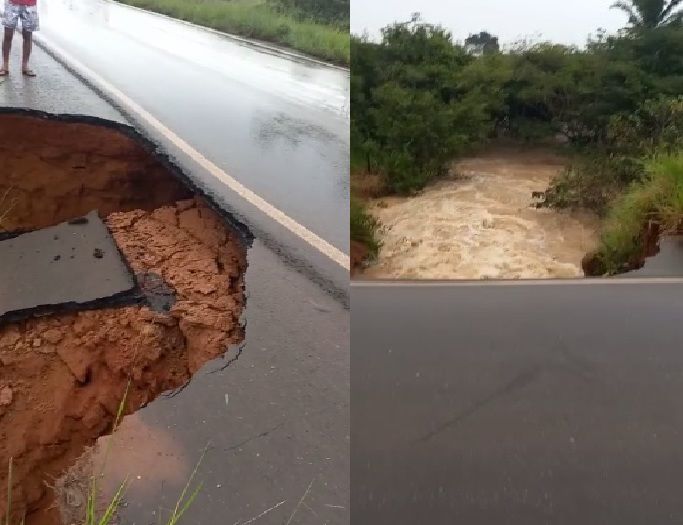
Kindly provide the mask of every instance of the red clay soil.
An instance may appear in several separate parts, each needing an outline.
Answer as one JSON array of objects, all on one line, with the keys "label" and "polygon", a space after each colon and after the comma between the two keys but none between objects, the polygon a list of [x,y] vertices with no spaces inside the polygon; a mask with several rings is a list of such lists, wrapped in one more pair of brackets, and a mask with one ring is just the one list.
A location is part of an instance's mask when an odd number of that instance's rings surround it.
[{"label": "red clay soil", "polygon": [[[4,467],[13,458],[13,507],[18,515],[27,512],[27,525],[54,525],[59,523],[58,512],[52,505],[54,497],[49,486],[100,436],[109,432],[130,377],[131,382],[125,412],[132,413],[165,391],[183,386],[204,363],[223,354],[229,346],[241,342],[244,336],[239,320],[245,301],[243,278],[246,262],[242,244],[217,215],[198,199],[177,202],[175,206],[162,207],[151,212],[141,210],[110,214],[105,220],[122,252],[136,273],[149,271],[161,276],[176,291],[177,301],[168,314],[155,313],[146,307],[135,306],[66,314],[29,320],[0,328],[0,465]],[[7,492],[7,476],[3,467],[0,471],[0,495]],[[65,216],[73,216],[93,207],[88,203],[83,209],[64,211]],[[4,516],[6,502],[0,497],[0,515]],[[9,137],[0,135],[0,144]],[[60,218],[53,214],[50,223]]]},{"label": "red clay soil", "polygon": [[0,115],[0,200],[7,191],[8,197],[2,207],[5,212],[8,202],[14,203],[3,227],[10,231],[21,228],[44,228],[85,214],[97,208],[103,217],[115,212],[143,209],[150,211],[172,202],[192,197],[192,193],[177,179],[170,175],[167,168],[138,142],[117,130],[94,124],[65,122],[23,115]]}]

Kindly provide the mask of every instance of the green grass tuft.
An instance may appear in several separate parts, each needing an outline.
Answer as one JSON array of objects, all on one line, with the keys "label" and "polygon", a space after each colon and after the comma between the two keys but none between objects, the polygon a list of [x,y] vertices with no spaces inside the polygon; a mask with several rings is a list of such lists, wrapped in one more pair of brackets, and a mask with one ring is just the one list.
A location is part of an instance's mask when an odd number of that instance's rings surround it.
[{"label": "green grass tuft", "polygon": [[624,266],[643,249],[643,230],[649,219],[658,222],[662,231],[678,231],[683,221],[683,152],[674,155],[657,157],[649,162],[646,167],[647,173],[645,180],[633,184],[627,192],[614,202],[607,215],[602,235],[599,256],[609,274],[619,273]]},{"label": "green grass tuft", "polygon": [[339,64],[348,65],[350,60],[350,40],[348,30],[336,26],[308,20],[301,20],[294,15],[279,12],[262,0],[116,0],[122,3],[156,12],[217,30],[282,45],[313,56]]},{"label": "green grass tuft", "polygon": [[380,244],[377,237],[377,232],[379,228],[379,224],[377,220],[370,215],[365,209],[363,204],[357,199],[352,197],[351,200],[350,219],[351,223],[351,240],[358,242],[367,247],[369,254],[372,258],[376,257],[380,248]]},{"label": "green grass tuft", "polygon": [[[97,512],[97,504],[99,492],[98,479],[104,475],[104,471],[110,454],[112,450],[113,437],[122,420],[131,384],[129,379],[123,398],[119,405],[117,413],[112,430],[112,438],[108,441],[101,470],[98,475],[93,475],[88,492],[84,520],[81,525],[112,525],[118,510],[123,502],[129,483],[127,478],[122,482],[102,513]],[[194,502],[203,487],[202,483],[198,483],[194,488],[192,486],[208,449],[208,444],[202,453],[167,520],[162,525],[179,525],[181,519]],[[12,505],[13,470],[13,459],[10,458],[8,466],[8,485],[6,515],[4,521],[0,515],[0,525],[24,525],[24,520],[17,522],[11,521]]]},{"label": "green grass tuft", "polygon": [[10,195],[12,188],[8,188],[3,194],[0,194],[0,231],[4,230],[6,222],[12,210],[16,204],[16,200],[10,199]]}]

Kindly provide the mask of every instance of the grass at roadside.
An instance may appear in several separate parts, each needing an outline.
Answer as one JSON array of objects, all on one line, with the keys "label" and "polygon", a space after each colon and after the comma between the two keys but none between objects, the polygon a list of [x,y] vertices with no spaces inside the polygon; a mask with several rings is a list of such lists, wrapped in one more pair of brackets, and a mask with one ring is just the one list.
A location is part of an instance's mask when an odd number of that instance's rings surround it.
[{"label": "grass at roadside", "polygon": [[647,177],[641,182],[634,183],[626,193],[616,200],[609,210],[605,222],[598,255],[608,274],[619,273],[625,264],[638,255],[644,248],[643,230],[649,219],[657,222],[663,232],[679,231],[683,223],[683,152],[669,156],[662,156],[650,161],[647,167]]},{"label": "grass at roadside", "polygon": [[[103,477],[112,450],[113,438],[122,421],[131,385],[130,378],[123,396],[118,408],[117,414],[112,429],[112,438],[107,442],[100,472],[92,477],[87,498],[85,521],[83,525],[109,525],[113,524],[118,511],[123,502],[129,483],[127,478],[122,482],[102,513],[98,513],[97,506],[99,494],[98,480]],[[191,487],[206,453],[206,447],[200,458],[167,519],[163,521],[163,525],[178,525],[182,517],[193,503],[202,488],[201,482],[193,490]],[[161,516],[159,516],[159,525],[162,525]]]},{"label": "grass at roadside", "polygon": [[[129,484],[128,477],[119,485],[115,493],[106,504],[103,511],[98,511],[98,504],[100,497],[100,491],[99,480],[104,477],[105,471],[112,449],[113,438],[106,443],[100,472],[92,474],[86,496],[85,515],[78,525],[113,525],[117,522],[117,513],[123,503]],[[199,468],[203,461],[208,449],[208,444],[201,455],[176,502],[174,507],[170,509],[168,517],[163,521],[160,513],[158,523],[160,525],[179,525],[184,515],[194,502],[203,487],[203,483],[198,483],[193,487]],[[0,515],[0,525],[24,525],[26,519],[12,520],[13,460],[10,456],[8,464],[6,509],[4,519]],[[129,379],[112,427],[112,436],[114,436],[122,421],[131,384]]]},{"label": "grass at roadside", "polygon": [[379,227],[379,222],[367,212],[364,205],[359,199],[352,197],[351,201],[350,218],[351,224],[350,226],[352,242],[364,247],[364,253],[357,254],[352,254],[354,265],[358,265],[362,260],[375,258],[379,252],[380,244],[377,235]]},{"label": "grass at roadside", "polygon": [[378,237],[378,231],[381,226],[378,220],[373,217],[367,210],[367,200],[376,199],[388,194],[388,190],[384,179],[381,175],[368,172],[363,159],[355,154],[352,149],[351,162],[351,206],[350,213],[351,249],[351,263],[354,271],[362,266],[364,262],[376,259],[381,247]]},{"label": "grass at roadside", "polygon": [[10,193],[12,188],[10,188],[0,195],[0,231],[4,229],[4,225],[9,216],[12,209],[16,203],[10,197]]},{"label": "grass at roadside", "polygon": [[348,29],[313,21],[302,20],[294,15],[280,12],[263,0],[116,0],[122,3],[160,13],[176,18],[221,31],[237,34],[250,38],[276,43],[313,56],[339,64],[348,65],[350,58],[350,46]]}]

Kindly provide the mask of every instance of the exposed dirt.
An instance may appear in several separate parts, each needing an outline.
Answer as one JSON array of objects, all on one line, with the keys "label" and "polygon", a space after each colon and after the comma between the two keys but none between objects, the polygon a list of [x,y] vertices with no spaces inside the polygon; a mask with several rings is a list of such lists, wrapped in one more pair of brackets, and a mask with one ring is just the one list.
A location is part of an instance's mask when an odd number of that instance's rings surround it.
[{"label": "exposed dirt", "polygon": [[162,162],[129,136],[106,127],[84,123],[69,123],[30,116],[9,114],[0,116],[0,198],[8,191],[6,206],[10,201],[14,204],[2,223],[6,230],[43,228],[86,214],[96,208],[103,217],[115,211],[152,210],[169,203],[188,198],[194,194],[178,180],[171,176]]},{"label": "exposed dirt", "polygon": [[367,278],[499,279],[540,278],[566,278],[583,276],[581,265],[583,256],[598,245],[599,218],[587,212],[564,212],[534,208],[534,192],[544,192],[553,176],[563,169],[565,159],[543,150],[523,151],[505,148],[457,163],[454,170],[459,177],[439,181],[414,197],[387,197],[373,200],[369,211],[381,221],[380,240],[383,244],[377,262],[362,273]]},{"label": "exposed dirt", "polygon": [[[51,486],[83,453],[85,449],[110,430],[130,379],[125,414],[133,413],[165,391],[183,386],[200,367],[245,338],[240,320],[245,301],[243,276],[246,266],[245,249],[239,236],[215,213],[181,183],[149,149],[119,131],[89,124],[69,123],[19,115],[0,115],[0,197],[10,187],[14,201],[5,225],[8,229],[22,230],[46,227],[98,209],[126,260],[137,275],[156,274],[175,292],[175,302],[168,313],[157,313],[146,307],[132,306],[47,316],[0,326],[0,494],[7,494],[7,465],[13,457],[12,507],[17,517],[27,514],[27,525],[56,525],[61,522]],[[5,514],[6,497],[0,497],[0,516]]]},{"label": "exposed dirt", "polygon": [[[93,474],[97,475],[99,508],[104,510],[123,482],[127,483],[124,501],[138,504],[142,501],[154,501],[155,491],[161,486],[171,486],[184,487],[189,479],[196,464],[186,454],[173,431],[162,426],[150,426],[137,414],[132,414],[124,419],[113,434],[100,438],[95,446],[88,449],[64,475],[55,482],[56,500],[62,515],[62,523],[68,525],[81,523],[85,504],[90,493]],[[119,519],[114,525],[125,525]]]},{"label": "exposed dirt", "polygon": [[[56,478],[91,444],[111,426],[129,377],[132,381],[126,412],[133,412],[166,390],[180,387],[207,361],[224,353],[229,345],[239,343],[244,338],[239,320],[244,303],[242,274],[246,263],[238,240],[230,235],[219,218],[201,203],[182,201],[175,207],[164,207],[152,212],[138,211],[112,214],[106,220],[122,252],[136,272],[150,271],[162,276],[176,292],[177,301],[168,315],[155,313],[144,307],[92,311],[30,320],[0,329],[0,464],[6,465],[10,457],[14,458],[14,509],[31,511],[27,524],[56,524],[54,511],[47,511],[52,496],[46,485]],[[3,472],[0,476],[0,491],[7,483]],[[0,499],[0,513],[5,504]]]}]

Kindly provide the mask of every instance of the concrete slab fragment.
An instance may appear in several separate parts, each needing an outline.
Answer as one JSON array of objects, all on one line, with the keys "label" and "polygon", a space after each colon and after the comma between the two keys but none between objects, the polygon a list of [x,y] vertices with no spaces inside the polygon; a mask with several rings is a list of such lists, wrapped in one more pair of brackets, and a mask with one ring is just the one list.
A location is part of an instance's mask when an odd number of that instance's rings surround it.
[{"label": "concrete slab fragment", "polygon": [[136,287],[135,279],[122,257],[109,231],[96,212],[92,211],[86,216],[52,227],[20,235],[11,239],[0,241],[0,322],[18,319],[41,313],[90,307],[104,300],[113,301],[135,295]]}]

